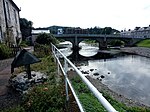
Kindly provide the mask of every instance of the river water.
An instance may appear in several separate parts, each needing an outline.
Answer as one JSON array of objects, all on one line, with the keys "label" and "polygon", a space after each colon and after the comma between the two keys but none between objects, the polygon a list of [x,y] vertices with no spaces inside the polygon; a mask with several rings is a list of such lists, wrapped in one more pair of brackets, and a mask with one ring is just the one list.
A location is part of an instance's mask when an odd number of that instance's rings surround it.
[{"label": "river water", "polygon": [[[135,55],[124,55],[120,56],[120,54],[118,57],[106,59],[94,59],[85,61],[79,60],[81,61],[76,62],[81,71],[86,75],[88,75],[95,79],[99,80],[100,81],[104,84],[108,86],[111,90],[115,91],[119,94],[123,95],[128,98],[141,102],[146,105],[150,106],[150,88],[149,90],[150,82],[150,58],[143,57]],[[79,54],[84,56],[87,57],[97,54],[98,50],[98,47],[90,46],[84,43],[82,43],[79,45],[83,48],[79,51]],[[65,48],[67,49],[61,49],[61,50],[64,54],[68,56],[69,55],[72,53],[71,49]],[[71,45],[69,44],[65,44],[68,45],[70,47]]]}]

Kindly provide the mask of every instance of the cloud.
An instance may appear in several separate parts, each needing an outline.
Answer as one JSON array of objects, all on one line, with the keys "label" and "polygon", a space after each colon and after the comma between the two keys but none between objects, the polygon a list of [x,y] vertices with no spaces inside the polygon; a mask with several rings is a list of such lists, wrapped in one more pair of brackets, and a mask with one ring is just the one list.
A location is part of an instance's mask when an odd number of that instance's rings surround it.
[{"label": "cloud", "polygon": [[43,26],[58,25],[72,26],[87,27],[91,27],[98,26],[102,27],[109,26],[120,30],[126,28],[130,28],[132,29],[137,26],[141,26],[149,25],[150,15],[149,16],[150,5],[150,1],[148,0],[96,0],[31,0],[13,0],[22,7],[22,11],[20,13],[21,17],[24,17],[33,21],[35,27]]}]

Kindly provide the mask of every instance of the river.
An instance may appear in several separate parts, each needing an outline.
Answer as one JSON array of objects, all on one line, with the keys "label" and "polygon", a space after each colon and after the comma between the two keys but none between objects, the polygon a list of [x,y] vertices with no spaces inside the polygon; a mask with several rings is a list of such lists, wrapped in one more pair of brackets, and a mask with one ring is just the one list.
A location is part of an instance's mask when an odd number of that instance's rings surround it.
[{"label": "river", "polygon": [[[85,61],[79,60],[81,61],[76,62],[79,69],[86,75],[88,75],[95,79],[99,80],[100,81],[104,84],[106,85],[112,90],[130,99],[141,102],[146,105],[149,106],[150,106],[150,88],[149,90],[150,82],[150,58],[148,58],[136,55],[120,55],[112,58],[104,59],[94,59]],[[87,57],[97,54],[98,51],[98,47],[88,45],[84,43],[82,43],[79,45],[83,48],[79,51],[79,54],[84,56]],[[70,44],[66,44],[69,48],[61,49],[62,52],[67,56],[69,56],[72,52],[70,48],[72,46]]]}]

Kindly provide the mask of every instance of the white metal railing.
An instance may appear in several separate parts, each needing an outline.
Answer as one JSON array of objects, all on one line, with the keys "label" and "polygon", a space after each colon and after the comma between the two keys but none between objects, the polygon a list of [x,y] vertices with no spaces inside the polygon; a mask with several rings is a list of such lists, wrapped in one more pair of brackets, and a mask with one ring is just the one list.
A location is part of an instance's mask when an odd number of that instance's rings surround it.
[{"label": "white metal railing", "polygon": [[[99,101],[105,108],[108,112],[117,112],[112,106],[103,96],[91,83],[81,72],[82,71],[79,71],[75,65],[68,59],[67,58],[63,53],[52,44],[51,43],[52,49],[52,51],[56,60],[55,60],[58,64],[58,74],[60,71],[59,69],[61,69],[63,74],[65,78],[66,94],[67,101],[69,100],[68,91],[68,84],[74,96],[79,108],[81,112],[84,112],[84,110],[74,90],[67,76],[68,67],[68,63],[70,65],[81,78],[86,85],[87,85],[90,90]],[[64,68],[60,62],[59,58],[60,54],[64,59]],[[58,55],[59,53],[59,57]]]}]

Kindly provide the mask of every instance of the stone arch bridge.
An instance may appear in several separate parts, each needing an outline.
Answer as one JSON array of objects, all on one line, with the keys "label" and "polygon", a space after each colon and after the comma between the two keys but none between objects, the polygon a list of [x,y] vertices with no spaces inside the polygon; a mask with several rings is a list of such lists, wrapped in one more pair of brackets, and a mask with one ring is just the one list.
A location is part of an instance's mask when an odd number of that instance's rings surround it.
[{"label": "stone arch bridge", "polygon": [[104,48],[108,47],[107,46],[107,43],[109,43],[114,40],[121,40],[125,42],[126,44],[126,46],[131,46],[138,42],[139,41],[145,38],[137,38],[127,35],[108,35],[92,34],[61,34],[59,35],[54,35],[54,37],[56,37],[58,39],[63,39],[67,41],[70,41],[72,43],[73,47],[73,49],[78,49],[79,47],[79,43],[84,40],[87,39],[92,40],[96,40],[99,44],[99,49]]}]

